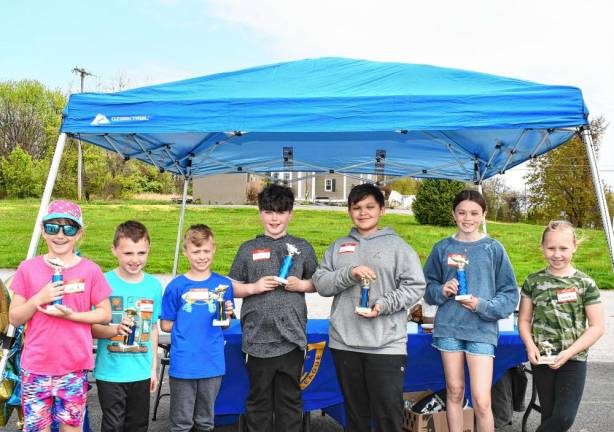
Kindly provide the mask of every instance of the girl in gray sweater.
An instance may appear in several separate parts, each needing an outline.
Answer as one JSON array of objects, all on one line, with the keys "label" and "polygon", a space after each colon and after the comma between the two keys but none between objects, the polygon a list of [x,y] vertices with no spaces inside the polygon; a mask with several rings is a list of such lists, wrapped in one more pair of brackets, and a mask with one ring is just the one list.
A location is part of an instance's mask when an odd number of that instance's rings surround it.
[{"label": "girl in gray sweater", "polygon": [[[446,414],[450,432],[462,431],[463,422],[462,403],[465,385],[464,364],[467,360],[471,384],[471,395],[476,418],[478,432],[494,431],[494,423],[491,407],[491,389],[494,353],[498,338],[497,321],[513,312],[519,300],[519,293],[512,267],[506,252],[499,242],[481,233],[478,229],[486,216],[486,203],[479,191],[465,190],[456,196],[453,203],[453,214],[458,230],[455,234],[436,243],[431,252],[424,269],[427,285],[425,299],[429,304],[438,305],[433,334],[433,346],[441,352],[447,387]],[[467,294],[459,296],[462,285],[466,285]]]}]

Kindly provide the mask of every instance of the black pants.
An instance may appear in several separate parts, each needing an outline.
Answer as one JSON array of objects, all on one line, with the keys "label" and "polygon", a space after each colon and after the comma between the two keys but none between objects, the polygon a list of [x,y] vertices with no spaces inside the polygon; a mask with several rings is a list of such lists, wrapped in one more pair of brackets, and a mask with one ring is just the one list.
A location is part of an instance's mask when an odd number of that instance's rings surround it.
[{"label": "black pants", "polygon": [[344,404],[347,421],[346,431],[355,432],[370,432],[373,419],[376,432],[398,432],[402,431],[403,415],[403,386],[406,355],[368,354],[342,350],[331,349],[338,379],[344,398]]},{"label": "black pants", "polygon": [[148,428],[150,403],[150,379],[140,381],[124,383],[112,382],[97,380],[98,396],[102,411],[101,432],[146,432]]},{"label": "black pants", "polygon": [[545,365],[534,366],[533,378],[536,383],[541,410],[541,424],[536,432],[565,432],[573,425],[582,396],[586,377],[586,362],[570,360],[556,371]]},{"label": "black pants", "polygon": [[249,377],[250,387],[246,404],[246,419],[248,432],[270,431],[274,412],[275,418],[275,430],[279,432],[293,432],[302,430],[303,403],[301,398],[300,383],[300,378],[304,360],[304,350],[296,349],[281,356],[269,358],[260,358],[249,356],[246,365]]}]

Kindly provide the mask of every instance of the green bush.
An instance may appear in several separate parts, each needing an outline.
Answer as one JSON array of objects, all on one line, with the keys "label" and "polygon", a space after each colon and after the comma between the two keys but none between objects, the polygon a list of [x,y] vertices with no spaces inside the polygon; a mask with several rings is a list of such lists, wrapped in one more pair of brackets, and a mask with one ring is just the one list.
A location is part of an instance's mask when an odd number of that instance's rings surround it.
[{"label": "green bush", "polygon": [[461,182],[456,181],[433,179],[427,179],[420,182],[415,200],[412,207],[417,221],[421,224],[426,224],[442,226],[450,226],[454,225],[454,221],[452,217],[452,202],[455,196],[460,192],[465,189],[465,184]]},{"label": "green bush", "polygon": [[45,178],[45,164],[41,161],[31,159],[33,158],[18,145],[6,158],[0,158],[0,196],[10,198],[17,198],[38,197],[42,195]]}]

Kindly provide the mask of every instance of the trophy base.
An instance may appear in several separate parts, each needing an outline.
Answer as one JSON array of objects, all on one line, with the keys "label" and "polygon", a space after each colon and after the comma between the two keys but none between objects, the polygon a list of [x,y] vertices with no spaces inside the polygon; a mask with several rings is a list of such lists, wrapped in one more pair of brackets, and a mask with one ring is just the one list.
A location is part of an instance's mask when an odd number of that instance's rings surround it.
[{"label": "trophy base", "polygon": [[552,355],[548,356],[540,356],[540,358],[538,362],[538,364],[542,364],[547,365],[554,364],[556,359],[556,356]]},{"label": "trophy base", "polygon": [[219,320],[215,319],[214,321],[213,319],[212,325],[216,327],[227,326],[231,325],[230,324],[230,320],[229,319],[223,320]]},{"label": "trophy base", "polygon": [[287,285],[288,282],[287,279],[282,278],[278,276],[275,276],[274,278],[279,284],[283,285]]},{"label": "trophy base", "polygon": [[358,313],[368,313],[372,312],[372,308],[368,307],[362,307],[358,306],[355,308],[355,312]]},{"label": "trophy base", "polygon": [[469,294],[464,294],[466,295],[457,295],[455,296],[455,300],[458,301],[468,300],[472,298],[473,298],[473,296]]},{"label": "trophy base", "polygon": [[116,344],[112,344],[107,346],[107,350],[111,352],[137,352],[144,353],[148,352],[147,346],[142,346],[137,344],[131,345],[126,345],[122,343],[118,343]]}]

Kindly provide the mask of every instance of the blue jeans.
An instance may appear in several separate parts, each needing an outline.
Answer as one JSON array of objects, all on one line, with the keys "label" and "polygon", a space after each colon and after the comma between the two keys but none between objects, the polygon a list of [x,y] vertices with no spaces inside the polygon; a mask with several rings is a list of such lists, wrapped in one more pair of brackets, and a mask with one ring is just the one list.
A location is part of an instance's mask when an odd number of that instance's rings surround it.
[{"label": "blue jeans", "polygon": [[475,355],[494,357],[495,349],[494,345],[487,343],[468,341],[450,337],[433,337],[433,341],[432,346],[440,351],[449,352],[464,352],[468,354]]}]

